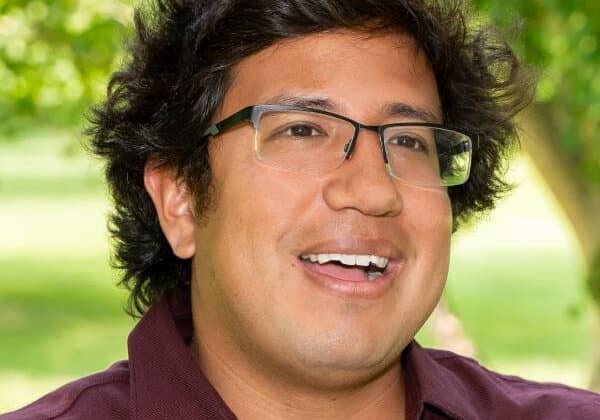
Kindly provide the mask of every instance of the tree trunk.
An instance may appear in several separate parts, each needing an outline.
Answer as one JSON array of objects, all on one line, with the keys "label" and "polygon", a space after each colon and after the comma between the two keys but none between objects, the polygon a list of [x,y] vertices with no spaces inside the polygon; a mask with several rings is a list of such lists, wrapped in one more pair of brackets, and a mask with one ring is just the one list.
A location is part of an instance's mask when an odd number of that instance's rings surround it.
[{"label": "tree trunk", "polygon": [[594,299],[595,307],[594,312],[598,322],[594,322],[592,354],[592,376],[589,388],[600,391],[600,315],[600,186],[587,182],[578,172],[575,164],[560,147],[556,134],[558,130],[552,126],[552,120],[546,112],[538,105],[523,113],[520,122],[522,131],[521,140],[524,149],[543,178],[559,204],[573,229],[585,260],[587,272],[587,284]]}]

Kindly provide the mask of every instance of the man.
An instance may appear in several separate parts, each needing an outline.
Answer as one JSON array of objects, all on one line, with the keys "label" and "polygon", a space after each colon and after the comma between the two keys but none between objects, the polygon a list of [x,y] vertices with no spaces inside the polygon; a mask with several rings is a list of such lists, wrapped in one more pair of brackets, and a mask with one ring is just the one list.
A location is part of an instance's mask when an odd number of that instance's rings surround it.
[{"label": "man", "polygon": [[460,222],[490,207],[505,188],[498,171],[504,152],[514,144],[515,129],[511,119],[530,100],[532,83],[508,47],[484,31],[469,33],[460,3],[409,0],[161,1],[152,16],[138,14],[130,62],[112,78],[106,103],[95,110],[91,130],[94,151],[107,160],[107,177],[116,205],[110,228],[116,240],[116,256],[126,274],[122,282],[131,290],[132,311],[144,316],[129,337],[129,361],[115,364],[106,371],[72,383],[3,419],[381,419],[600,419],[600,398],[595,394],[558,385],[537,384],[487,371],[474,361],[447,352],[422,349],[413,339],[439,300],[447,274],[451,235]]}]

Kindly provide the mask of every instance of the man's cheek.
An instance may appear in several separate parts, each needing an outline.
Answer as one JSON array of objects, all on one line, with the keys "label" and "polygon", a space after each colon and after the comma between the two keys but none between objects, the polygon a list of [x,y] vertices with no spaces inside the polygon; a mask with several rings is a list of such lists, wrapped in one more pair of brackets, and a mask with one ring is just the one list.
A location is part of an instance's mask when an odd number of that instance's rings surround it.
[{"label": "man's cheek", "polygon": [[430,235],[434,235],[438,234],[442,236],[450,234],[452,225],[452,215],[450,202],[446,194],[441,191],[426,191],[420,194],[408,194],[406,193],[402,195],[403,205],[403,210],[399,217],[404,219],[406,227],[414,234],[418,236],[425,234]]}]

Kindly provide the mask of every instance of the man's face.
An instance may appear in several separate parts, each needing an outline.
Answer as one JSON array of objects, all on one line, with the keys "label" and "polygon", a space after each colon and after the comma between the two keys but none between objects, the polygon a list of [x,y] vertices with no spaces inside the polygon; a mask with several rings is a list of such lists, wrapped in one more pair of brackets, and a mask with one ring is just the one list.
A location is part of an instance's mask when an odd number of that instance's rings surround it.
[{"label": "man's face", "polygon": [[[194,229],[196,251],[193,261],[193,309],[197,335],[206,347],[228,360],[242,360],[285,378],[334,384],[351,378],[369,378],[391,366],[429,315],[438,300],[447,275],[451,229],[451,208],[446,190],[407,185],[387,175],[376,133],[361,130],[352,158],[332,172],[318,176],[269,167],[256,160],[253,149],[253,126],[244,123],[211,140],[209,151],[215,192],[213,205]],[[435,79],[424,55],[415,48],[410,38],[398,34],[369,36],[344,30],[284,41],[242,61],[234,72],[231,86],[214,121],[224,118],[246,106],[293,98],[302,102],[331,103],[333,111],[368,125],[416,120],[388,113],[389,104],[400,103],[442,117]],[[302,260],[302,255],[327,253],[382,256],[390,259],[384,275],[369,282],[365,273],[332,265],[324,266]]]}]

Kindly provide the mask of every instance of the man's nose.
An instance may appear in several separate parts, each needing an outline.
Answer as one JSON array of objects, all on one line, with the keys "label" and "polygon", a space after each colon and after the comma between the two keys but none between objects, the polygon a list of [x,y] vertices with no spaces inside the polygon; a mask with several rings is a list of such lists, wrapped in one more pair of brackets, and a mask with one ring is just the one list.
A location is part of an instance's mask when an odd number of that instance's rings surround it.
[{"label": "man's nose", "polygon": [[323,190],[324,199],[329,207],[336,210],[349,209],[355,209],[366,215],[375,216],[395,216],[402,210],[402,202],[400,194],[394,179],[388,174],[381,149],[378,134],[361,128],[352,155],[327,177]]}]

